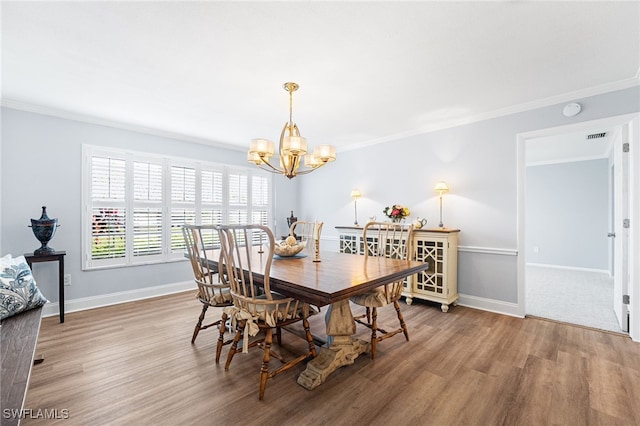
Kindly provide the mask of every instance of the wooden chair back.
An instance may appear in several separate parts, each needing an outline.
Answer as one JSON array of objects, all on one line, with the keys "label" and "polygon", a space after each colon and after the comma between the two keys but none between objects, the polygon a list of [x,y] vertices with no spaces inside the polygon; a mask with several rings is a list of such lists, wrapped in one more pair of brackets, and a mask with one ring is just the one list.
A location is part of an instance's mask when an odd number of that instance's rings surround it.
[{"label": "wooden chair back", "polygon": [[208,303],[213,306],[229,306],[232,302],[228,284],[219,278],[219,274],[215,271],[208,268],[208,253],[212,250],[220,247],[218,232],[215,225],[184,225],[182,229],[184,239],[187,252],[194,275],[194,279],[198,287],[199,297],[203,303]]},{"label": "wooden chair back", "polygon": [[[377,222],[371,221],[364,226],[363,233],[363,238],[365,261],[369,257],[383,257],[401,259],[415,259],[413,244],[413,225],[407,225],[389,222]],[[399,299],[403,290],[404,279],[384,286],[384,290],[385,300],[389,303]]]},{"label": "wooden chair back", "polygon": [[290,319],[297,315],[301,306],[298,300],[285,297],[271,291],[270,286],[270,271],[273,260],[275,240],[272,232],[268,227],[261,225],[219,225],[218,229],[221,246],[221,256],[220,261],[222,277],[228,283],[234,302],[235,307],[248,314],[260,325],[261,321],[272,328],[282,321]]},{"label": "wooden chair back", "polygon": [[300,242],[305,244],[305,248],[303,251],[309,254],[314,253],[315,241],[320,238],[323,222],[316,221],[312,222],[308,221],[297,221],[291,224],[289,235],[297,237],[300,241]]}]

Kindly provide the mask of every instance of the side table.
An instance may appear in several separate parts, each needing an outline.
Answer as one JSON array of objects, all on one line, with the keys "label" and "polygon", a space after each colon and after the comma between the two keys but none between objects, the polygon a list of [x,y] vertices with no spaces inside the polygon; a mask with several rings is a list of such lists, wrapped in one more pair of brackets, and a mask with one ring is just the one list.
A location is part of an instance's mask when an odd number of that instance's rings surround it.
[{"label": "side table", "polygon": [[23,254],[30,268],[32,268],[33,263],[56,261],[58,262],[59,278],[59,309],[60,323],[64,323],[64,256],[66,255],[66,251],[54,251],[56,252],[40,255],[34,255],[33,253]]}]

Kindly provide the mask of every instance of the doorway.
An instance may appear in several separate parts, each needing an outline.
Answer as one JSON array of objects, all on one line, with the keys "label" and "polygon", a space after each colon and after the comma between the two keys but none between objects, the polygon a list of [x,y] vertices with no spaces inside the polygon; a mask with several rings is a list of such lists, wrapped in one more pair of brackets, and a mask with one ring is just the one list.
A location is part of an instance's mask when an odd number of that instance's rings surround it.
[{"label": "doorway", "polygon": [[613,160],[613,145],[620,142],[620,125],[613,128],[598,128],[531,139],[526,143],[526,212],[525,237],[528,243],[526,249],[526,314],[616,332],[624,331],[617,322],[613,307],[614,279],[611,273],[608,235],[612,232],[609,204],[612,200],[609,170]]},{"label": "doorway", "polygon": [[[622,231],[622,219],[618,231],[611,229],[612,215],[619,210],[622,218],[622,208],[614,209],[613,203],[619,204],[623,197],[620,191],[610,191],[613,185],[612,179],[620,168],[614,157],[614,138],[624,139],[632,145],[634,137],[637,144],[638,114],[633,114],[537,131],[518,135],[518,306],[522,315],[531,314],[528,301],[535,303],[533,293],[541,285],[534,281],[542,277],[552,282],[549,301],[557,302],[557,311],[564,314],[572,304],[586,318],[593,319],[594,314],[587,311],[592,308],[604,310],[609,321],[614,316],[613,283],[616,278],[618,287],[622,281],[629,287],[619,290],[620,305],[625,309],[620,318],[627,327],[631,324],[630,336],[636,340],[640,340],[637,311],[638,299],[638,270],[628,263],[618,275],[614,264],[619,259],[628,259],[629,251],[638,240],[636,236]],[[576,192],[586,191],[597,186],[599,192],[591,194],[601,203],[569,213],[563,217],[559,208],[563,201],[577,202],[563,199],[572,197],[572,191],[568,185],[572,175],[571,169],[583,169],[573,171],[573,177],[578,176]],[[557,174],[552,178],[547,176],[546,183],[554,197],[548,200],[537,213],[528,208],[527,201],[531,196],[527,182],[529,175],[537,174],[539,189],[546,172]],[[595,296],[596,302],[581,301],[580,291],[586,290],[587,284],[608,286],[606,296]],[[622,247],[610,242],[611,234],[625,234],[630,245],[624,247],[625,255],[621,254]],[[545,220],[558,220],[557,224],[541,231],[533,229],[543,221],[537,220],[535,214],[545,215]],[[562,284],[572,280],[578,283],[564,297],[561,293]],[[637,190],[625,192],[625,196],[632,204],[638,202]],[[565,227],[574,226],[582,227],[583,231],[564,236]],[[628,172],[633,172],[639,161],[632,156],[628,164]],[[581,321],[579,316],[565,321],[588,326],[595,326]],[[589,180],[595,173],[601,181],[595,186]],[[622,296],[626,293],[630,305],[622,305]],[[606,306],[595,306],[606,298]],[[586,143],[594,139],[600,139],[599,143]],[[610,329],[596,324],[596,328]],[[536,167],[536,173],[527,173]],[[586,150],[577,151],[578,145]],[[619,331],[630,329],[620,326]],[[545,152],[545,159],[538,155]],[[548,301],[546,309],[553,304]],[[563,320],[561,315],[554,319]]]}]

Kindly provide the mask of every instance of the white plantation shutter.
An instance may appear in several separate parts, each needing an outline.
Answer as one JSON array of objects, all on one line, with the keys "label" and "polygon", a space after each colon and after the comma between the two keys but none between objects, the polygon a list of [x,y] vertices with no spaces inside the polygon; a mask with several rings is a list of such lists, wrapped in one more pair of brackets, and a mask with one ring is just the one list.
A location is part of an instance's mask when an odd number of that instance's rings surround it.
[{"label": "white plantation shutter", "polygon": [[90,214],[91,218],[90,229],[91,238],[90,249],[90,260],[101,260],[105,263],[119,263],[126,255],[126,234],[125,185],[126,161],[121,158],[96,157],[91,158],[91,180],[90,185],[91,197]]},{"label": "white plantation shutter", "polygon": [[268,226],[269,224],[270,202],[270,184],[269,186],[270,179],[264,176],[252,176],[251,194],[252,194],[251,200],[252,214],[252,223]]},{"label": "white plantation shutter", "polygon": [[[207,225],[218,225],[223,223],[224,207],[224,170],[220,169],[203,169],[201,173],[201,205],[200,224]],[[219,248],[219,238],[217,232],[211,231],[203,234],[206,247]]]},{"label": "white plantation shutter", "polygon": [[125,213],[125,209],[98,207],[94,207],[91,212],[92,216],[92,225],[91,229],[92,241],[92,245],[91,255],[93,260],[119,258],[124,258],[126,254]]},{"label": "white plantation shutter", "polygon": [[157,257],[163,255],[163,163],[153,162],[133,161],[133,249],[132,253],[134,257],[145,257],[147,261],[152,256]]},{"label": "white plantation shutter", "polygon": [[184,239],[182,233],[182,224],[196,224],[196,169],[193,167],[179,166],[175,165],[171,167],[171,213],[170,220],[171,224],[170,245],[170,251],[179,255],[184,251],[185,247]]},{"label": "white plantation shutter", "polygon": [[223,201],[223,172],[219,170],[203,170],[201,174],[202,176],[202,184],[201,197],[203,205],[205,204],[210,205],[216,205],[222,207]]},{"label": "white plantation shutter", "polygon": [[171,208],[171,236],[170,249],[172,253],[182,253],[185,248],[184,238],[182,232],[182,226],[185,224],[196,224],[196,214],[194,208]]},{"label": "white plantation shutter", "polygon": [[248,223],[248,194],[249,190],[248,185],[248,176],[238,171],[232,171],[229,175],[229,203],[228,201],[229,209],[227,218],[228,220],[228,224],[234,225],[239,224],[244,224]]},{"label": "white plantation shutter", "polygon": [[93,157],[92,160],[91,182],[92,198],[100,200],[115,200],[124,201],[125,197],[125,167],[126,163],[124,159],[97,157]]},{"label": "white plantation shutter", "polygon": [[149,208],[141,207],[133,209],[133,256],[139,256],[162,255],[162,208]]},{"label": "white plantation shutter", "polygon": [[[185,259],[182,226],[187,223],[204,224],[235,224],[256,223],[268,225],[272,219],[271,176],[256,169],[232,167],[199,161],[112,150],[84,145],[83,150],[83,232],[84,268],[88,269],[160,262]],[[204,236],[207,247],[220,247],[217,232],[213,231]],[[253,243],[260,244],[260,234],[252,236]]]},{"label": "white plantation shutter", "polygon": [[229,174],[229,202],[230,206],[246,206],[248,202],[248,177],[246,174],[242,174],[238,172],[234,172]]},{"label": "white plantation shutter", "polygon": [[195,203],[196,199],[196,172],[195,168],[176,166],[172,166],[171,169],[171,198],[173,202],[190,203]]},{"label": "white plantation shutter", "polygon": [[150,163],[135,161],[133,163],[133,184],[134,200],[138,201],[161,202],[162,200],[162,184],[163,168],[162,164]]}]

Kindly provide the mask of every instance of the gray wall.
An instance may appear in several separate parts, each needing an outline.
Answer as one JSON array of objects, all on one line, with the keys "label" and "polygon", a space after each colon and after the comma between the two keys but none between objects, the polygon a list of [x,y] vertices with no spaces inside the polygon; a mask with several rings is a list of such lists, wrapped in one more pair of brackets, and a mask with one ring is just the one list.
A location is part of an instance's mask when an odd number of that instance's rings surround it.
[{"label": "gray wall", "polygon": [[444,226],[461,229],[458,280],[459,292],[470,297],[517,303],[517,203],[517,134],[542,129],[636,112],[640,111],[640,89],[636,87],[576,100],[584,107],[578,116],[567,118],[561,113],[565,103],[406,138],[362,149],[339,153],[338,160],[324,169],[304,177],[300,201],[302,214],[325,220],[323,236],[337,238],[336,226],[353,224],[353,203],[349,196],[351,188],[359,188],[363,195],[358,204],[361,222],[374,213],[380,219],[383,207],[393,203],[403,203],[412,209],[411,219],[420,216],[428,218],[428,227],[438,226],[438,198],[432,189],[438,180],[446,180],[451,193],[444,195]]},{"label": "gray wall", "polygon": [[[108,127],[11,109],[2,107],[2,152],[0,168],[1,196],[0,231],[2,244],[0,254],[10,253],[15,256],[32,251],[40,246],[29,227],[30,218],[40,218],[41,206],[46,205],[49,216],[58,218],[60,226],[50,243],[53,248],[66,251],[65,272],[71,274],[72,284],[66,288],[65,300],[71,300],[192,280],[192,273],[187,263],[183,262],[92,271],[81,271],[81,144],[113,147],[151,153],[159,153],[229,164],[247,165],[245,153]],[[53,302],[58,302],[57,283],[57,265],[53,263],[40,263],[34,266],[34,275],[47,298]],[[290,194],[296,194],[296,184],[275,179],[275,192],[284,194],[283,206],[296,209]]]},{"label": "gray wall", "polygon": [[[334,226],[353,224],[353,201],[349,195],[353,188],[359,188],[363,195],[358,204],[359,222],[364,223],[370,214],[382,218],[382,207],[395,203],[405,204],[412,209],[411,219],[420,216],[428,218],[428,226],[436,226],[438,221],[438,199],[432,188],[438,180],[447,180],[452,191],[444,197],[444,222],[447,227],[460,228],[459,291],[468,296],[512,303],[517,302],[517,182],[516,137],[518,133],[639,111],[640,97],[638,87],[577,100],[583,105],[583,113],[569,119],[562,115],[562,104],[406,138],[357,150],[339,152],[337,161],[311,174],[290,181],[281,176],[274,176],[276,199],[276,234],[286,231],[286,218],[292,209],[300,219],[316,219],[325,221],[323,249],[337,250],[337,233]],[[85,143],[193,158],[204,158],[221,163],[246,164],[244,152],[232,151],[98,125],[2,108],[1,196],[0,228],[2,245],[0,252],[18,254],[32,251],[39,246],[28,225],[29,219],[39,217],[40,206],[47,205],[50,216],[58,218],[61,225],[51,243],[54,248],[67,250],[67,272],[72,273],[72,285],[67,288],[67,299],[82,298],[188,280],[191,275],[185,262],[85,272],[81,271],[80,253],[81,185],[81,145]],[[35,275],[50,300],[57,301],[55,264],[40,264]]]},{"label": "gray wall", "polygon": [[[527,189],[526,194],[526,258],[528,263],[533,263],[582,268],[608,270],[609,264],[609,240],[607,234],[609,217],[608,198],[609,174],[608,159],[600,159],[527,167],[526,180]],[[538,253],[533,248],[537,247]]]}]

